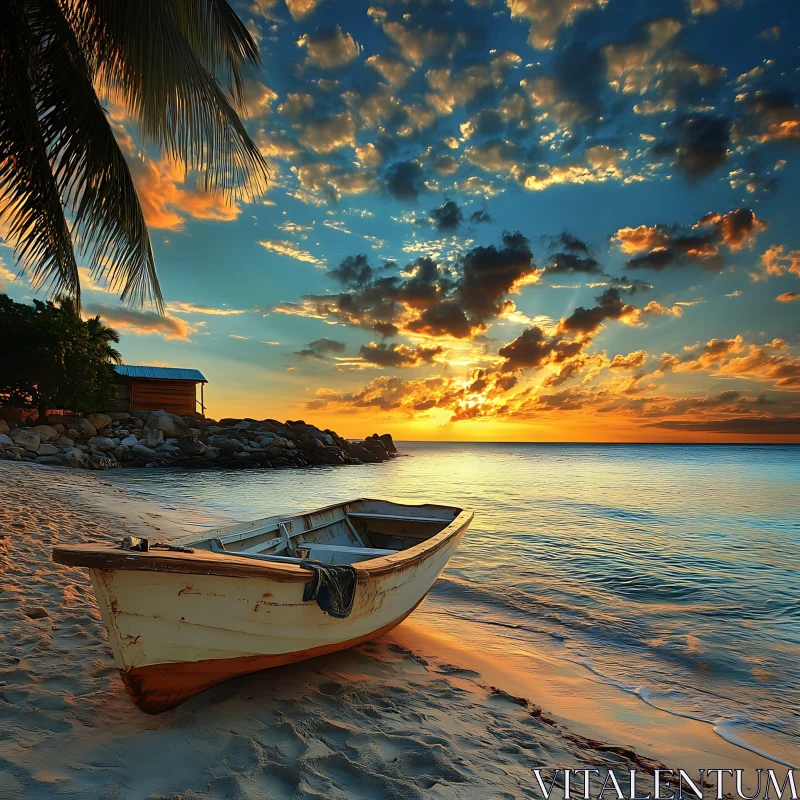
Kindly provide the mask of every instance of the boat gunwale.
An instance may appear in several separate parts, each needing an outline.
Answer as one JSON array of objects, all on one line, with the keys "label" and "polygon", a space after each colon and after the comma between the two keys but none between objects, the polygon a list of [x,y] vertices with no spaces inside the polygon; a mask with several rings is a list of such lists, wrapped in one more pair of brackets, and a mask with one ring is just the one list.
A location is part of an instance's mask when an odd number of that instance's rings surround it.
[{"label": "boat gunwale", "polygon": [[[223,554],[204,550],[196,550],[192,553],[164,550],[141,552],[120,549],[117,545],[77,544],[55,546],[52,552],[52,561],[66,566],[105,570],[147,571],[237,577],[265,578],[280,582],[306,583],[313,579],[313,573],[297,564],[256,560],[227,553]],[[454,519],[435,535],[405,550],[358,562],[353,565],[360,577],[368,578],[401,571],[418,563],[439,550],[452,538],[465,530],[474,517],[474,512],[468,509],[461,509]],[[307,516],[359,502],[371,501],[371,498],[359,498],[291,516]],[[435,508],[458,510],[456,506],[393,503],[408,508]],[[251,523],[239,523],[236,527],[263,521],[257,519]],[[221,528],[209,533],[217,533]]]}]

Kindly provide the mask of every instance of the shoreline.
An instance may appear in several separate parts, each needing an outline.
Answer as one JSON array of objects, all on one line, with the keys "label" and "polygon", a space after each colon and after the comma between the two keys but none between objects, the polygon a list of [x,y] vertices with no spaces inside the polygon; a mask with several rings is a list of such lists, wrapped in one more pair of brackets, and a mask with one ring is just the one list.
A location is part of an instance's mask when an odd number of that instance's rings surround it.
[{"label": "shoreline", "polygon": [[[780,765],[725,741],[709,725],[652,708],[641,699],[607,684],[590,681],[578,667],[522,650],[508,653],[508,642],[475,629],[424,604],[408,621],[381,639],[344,652],[242,678],[203,693],[175,711],[148,719],[129,704],[113,664],[86,572],[53,565],[48,554],[53,543],[117,539],[126,534],[172,539],[198,533],[197,509],[168,507],[153,496],[116,486],[93,473],[0,462],[0,480],[7,490],[0,518],[0,629],[9,645],[0,656],[0,699],[7,714],[0,718],[0,739],[16,743],[0,762],[25,791],[28,781],[76,782],[76,796],[92,790],[83,781],[106,771],[119,775],[120,764],[86,774],[84,768],[69,767],[66,762],[106,764],[106,749],[122,752],[134,747],[132,736],[157,732],[162,746],[170,747],[208,727],[214,731],[212,749],[229,746],[224,727],[247,728],[244,762],[282,764],[280,753],[251,756],[259,731],[276,725],[282,737],[287,724],[297,733],[309,730],[310,721],[295,701],[298,692],[314,703],[339,699],[335,726],[350,731],[339,746],[355,775],[378,754],[389,781],[406,781],[403,791],[420,792],[420,780],[482,787],[475,797],[501,789],[518,791],[534,767],[608,762],[609,746],[615,750],[611,764],[636,768],[638,759],[680,768],[719,766],[780,769]],[[448,742],[447,754],[412,780],[405,758],[431,747],[405,730],[404,746],[397,748],[396,716],[424,720],[425,736]],[[348,745],[359,734],[350,705],[361,697],[368,696],[386,741]],[[338,762],[336,740],[327,729],[305,737],[303,757]],[[487,725],[500,725],[511,733],[517,752],[504,754],[487,737]],[[174,780],[170,763],[161,761],[154,768],[164,785],[150,785],[149,792],[161,791]],[[340,765],[316,771],[338,787]],[[207,508],[209,526],[229,521]],[[392,687],[396,694],[388,708],[380,687]],[[539,714],[523,709],[513,698],[526,698]],[[464,736],[484,742],[478,749],[465,747]],[[287,751],[302,748],[291,735]],[[287,692],[272,697],[279,683]],[[400,764],[396,775],[389,754]],[[495,768],[503,760],[503,778]],[[530,751],[533,740],[544,747]],[[26,768],[28,758],[40,765]]]}]

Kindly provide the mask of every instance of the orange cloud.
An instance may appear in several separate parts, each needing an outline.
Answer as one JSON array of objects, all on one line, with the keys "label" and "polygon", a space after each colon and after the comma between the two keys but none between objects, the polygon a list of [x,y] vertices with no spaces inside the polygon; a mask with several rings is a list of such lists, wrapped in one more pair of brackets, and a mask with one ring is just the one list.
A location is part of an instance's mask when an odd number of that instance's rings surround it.
[{"label": "orange cloud", "polygon": [[794,250],[786,253],[783,245],[773,245],[762,255],[760,261],[763,271],[751,273],[751,278],[755,281],[763,281],[772,276],[781,276],[787,273],[800,277],[800,250]]},{"label": "orange cloud", "polygon": [[190,341],[190,334],[195,333],[197,328],[184,320],[167,314],[162,316],[154,312],[134,310],[129,308],[113,307],[102,304],[90,304],[83,307],[83,314],[87,317],[99,315],[112,327],[138,335],[159,335],[166,340]]},{"label": "orange cloud", "polygon": [[182,166],[168,159],[158,161],[148,160],[131,162],[131,170],[146,222],[152,228],[178,230],[182,228],[187,218],[222,221],[236,220],[242,209],[234,202],[228,202],[222,194],[206,192],[199,188],[185,188],[186,175]]},{"label": "orange cloud", "polygon": [[776,302],[786,303],[798,300],[800,300],[800,292],[791,291],[780,294],[776,298]]}]

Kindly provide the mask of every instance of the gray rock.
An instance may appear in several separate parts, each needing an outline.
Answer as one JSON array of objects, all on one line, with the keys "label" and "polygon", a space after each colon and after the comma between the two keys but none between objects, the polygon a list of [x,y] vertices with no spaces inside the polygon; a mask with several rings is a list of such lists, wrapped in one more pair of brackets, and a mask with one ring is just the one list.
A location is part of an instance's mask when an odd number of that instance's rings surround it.
[{"label": "gray rock", "polygon": [[178,438],[177,445],[184,454],[192,456],[202,455],[207,449],[206,445],[201,442],[196,436],[187,436],[189,435]]},{"label": "gray rock", "polygon": [[90,438],[88,444],[91,450],[102,453],[113,451],[117,445],[111,438],[98,436]]},{"label": "gray rock", "polygon": [[59,454],[59,448],[51,444],[45,443],[40,445],[36,452],[40,456],[53,456]]},{"label": "gray rock", "polygon": [[168,442],[166,442],[158,448],[158,453],[180,453],[182,452],[180,448]]},{"label": "gray rock", "polygon": [[329,435],[318,430],[313,430],[308,433],[311,437],[329,446],[335,446],[336,443],[332,436]]},{"label": "gray rock", "polygon": [[91,413],[86,415],[86,418],[98,431],[111,426],[112,418],[108,415],[100,413]]},{"label": "gray rock", "polygon": [[154,429],[147,429],[145,433],[144,442],[150,448],[155,448],[163,444],[165,440],[163,430],[156,428]]},{"label": "gray rock", "polygon": [[36,620],[37,619],[43,619],[49,617],[49,614],[45,608],[41,607],[32,607],[30,608],[23,609],[23,612],[28,618]]},{"label": "gray rock", "polygon": [[163,410],[159,410],[151,413],[147,419],[145,426],[146,428],[160,430],[168,436],[181,436],[188,426],[180,416],[170,414]]},{"label": "gray rock", "polygon": [[127,449],[119,445],[114,449],[112,454],[117,461],[121,461]]},{"label": "gray rock", "polygon": [[10,449],[0,449],[0,460],[17,461],[21,460],[21,457],[19,453],[14,452]]},{"label": "gray rock", "polygon": [[64,462],[62,456],[58,455],[46,455],[38,457],[38,463],[43,465],[56,466],[62,466]]},{"label": "gray rock", "polygon": [[87,466],[91,470],[103,470],[117,467],[118,463],[114,457],[97,453],[93,453],[89,458]]},{"label": "gray rock", "polygon": [[134,436],[130,435],[120,441],[121,446],[135,447],[140,441]]},{"label": "gray rock", "polygon": [[151,448],[141,444],[137,444],[131,448],[131,453],[136,456],[151,456],[155,455],[155,450]]},{"label": "gray rock", "polygon": [[14,443],[12,439],[4,433],[0,433],[0,448],[10,447],[14,445]]},{"label": "gray rock", "polygon": [[97,435],[97,430],[93,424],[87,419],[83,417],[70,417],[64,421],[70,428],[78,430],[83,437],[93,437]]},{"label": "gray rock", "polygon": [[77,449],[66,450],[63,456],[63,461],[64,465],[75,468],[86,468],[88,461],[87,456],[81,451]]},{"label": "gray rock", "polygon": [[39,435],[42,441],[48,441],[55,440],[59,435],[58,431],[54,428],[48,425],[37,425],[31,429]]},{"label": "gray rock", "polygon": [[17,446],[21,447],[30,452],[36,452],[41,444],[41,439],[38,433],[26,429],[15,429],[10,432],[10,437]]},{"label": "gray rock", "polygon": [[131,419],[131,414],[124,412],[109,412],[107,415],[113,422],[127,420]]},{"label": "gray rock", "polygon": [[220,449],[210,446],[209,445],[201,456],[203,460],[210,461],[214,460],[218,458],[220,454]]},{"label": "gray rock", "polygon": [[74,447],[74,440],[66,436],[60,436],[55,440],[54,444],[59,447],[65,448],[69,448]]},{"label": "gray rock", "polygon": [[234,453],[242,452],[245,448],[244,444],[240,440],[222,435],[214,435],[209,438],[209,445],[219,449],[223,453],[227,455]]}]

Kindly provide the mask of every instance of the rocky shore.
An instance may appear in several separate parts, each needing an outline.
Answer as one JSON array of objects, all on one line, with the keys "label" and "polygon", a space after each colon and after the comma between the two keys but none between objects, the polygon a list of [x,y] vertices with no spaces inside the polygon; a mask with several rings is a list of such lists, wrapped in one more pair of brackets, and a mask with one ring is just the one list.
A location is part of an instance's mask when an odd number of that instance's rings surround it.
[{"label": "rocky shore", "polygon": [[271,468],[376,463],[396,457],[397,451],[390,434],[374,434],[359,442],[346,440],[330,429],[322,430],[303,421],[286,421],[225,418],[219,421],[178,416],[160,410],[146,413],[98,413],[70,416],[51,414],[42,425],[26,426],[0,419],[0,459],[95,470],[120,467],[251,468]]}]

